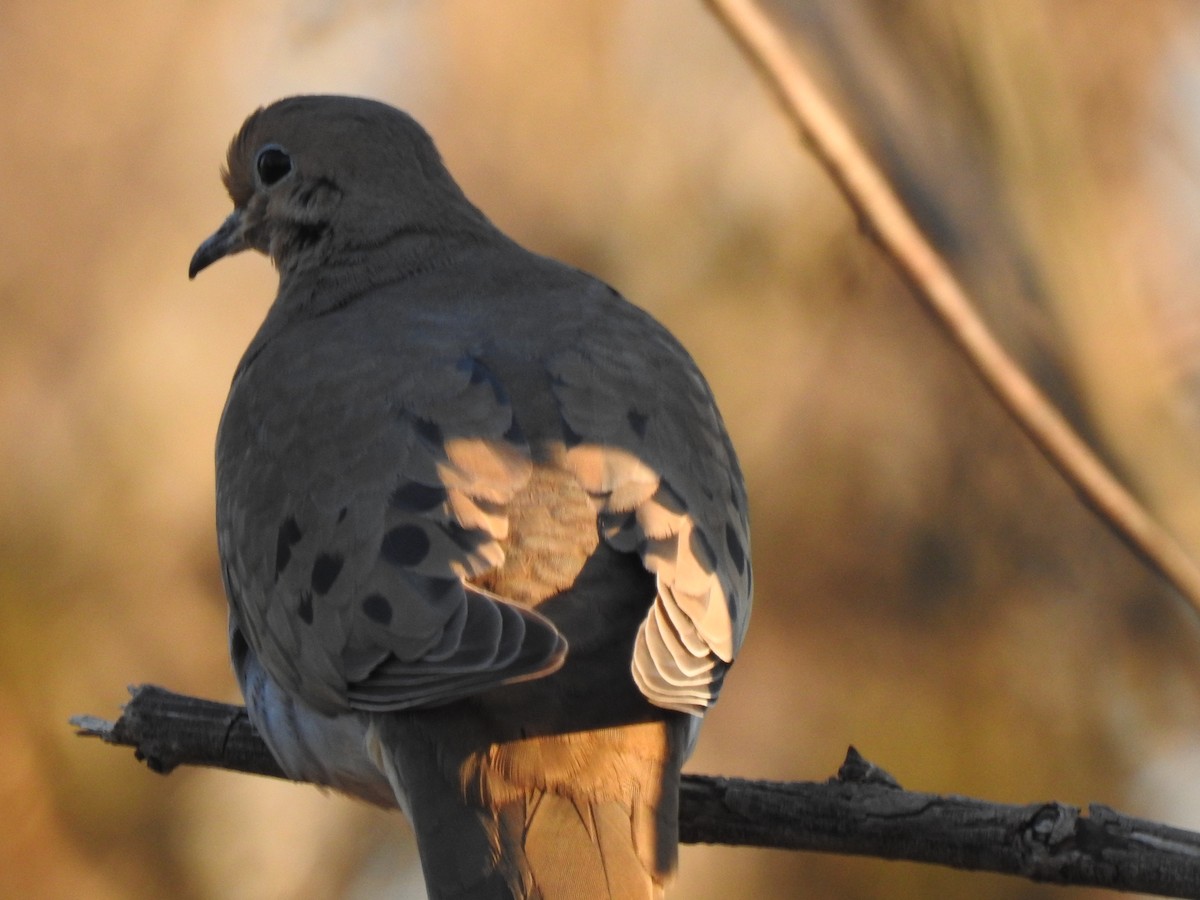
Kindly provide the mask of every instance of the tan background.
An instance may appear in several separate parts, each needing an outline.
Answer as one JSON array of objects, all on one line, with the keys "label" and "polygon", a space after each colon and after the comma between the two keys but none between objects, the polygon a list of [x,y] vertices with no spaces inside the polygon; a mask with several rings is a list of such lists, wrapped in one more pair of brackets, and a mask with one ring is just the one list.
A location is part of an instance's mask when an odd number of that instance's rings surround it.
[{"label": "tan background", "polygon": [[[269,263],[246,254],[187,283],[188,256],[228,211],[216,174],[228,140],[251,108],[305,90],[370,94],[409,109],[430,128],[469,195],[522,242],[596,272],[663,319],[695,353],[719,395],[751,484],[758,604],[747,645],[690,766],[695,771],[789,779],[827,778],[851,742],[910,787],[1012,801],[1098,802],[1200,829],[1200,628],[1074,498],[993,405],[879,259],[698,1],[520,0],[151,3],[12,0],[0,7],[0,304],[0,895],[28,897],[361,898],[414,891],[414,854],[404,821],[307,788],[205,770],[153,777],[124,752],[72,737],[70,713],[114,714],[127,683],[151,681],[194,694],[233,699],[212,523],[212,442],[229,375],[274,291]],[[1198,222],[1200,201],[1200,25],[1194,4],[1161,0],[923,0],[906,3],[794,0],[775,9],[890,167],[1007,342],[1192,548],[1200,548]],[[1048,898],[1066,895],[1011,879],[871,861],[727,848],[685,848],[678,898],[905,897]]]}]

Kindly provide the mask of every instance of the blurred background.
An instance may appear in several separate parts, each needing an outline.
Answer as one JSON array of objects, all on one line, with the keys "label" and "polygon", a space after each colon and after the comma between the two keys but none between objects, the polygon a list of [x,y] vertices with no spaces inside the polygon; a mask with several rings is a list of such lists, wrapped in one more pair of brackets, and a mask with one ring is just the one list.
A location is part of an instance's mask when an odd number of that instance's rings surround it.
[{"label": "blurred background", "polygon": [[[427,125],[469,196],[519,241],[599,274],[665,322],[689,346],[714,385],[751,484],[758,603],[748,641],[689,767],[694,771],[779,779],[826,779],[851,743],[910,788],[1010,801],[1104,802],[1135,814],[1200,829],[1200,625],[1070,492],[987,395],[884,264],[699,0],[507,0],[111,2],[9,0],[0,7],[0,247],[0,809],[0,897],[289,898],[419,896],[415,854],[404,820],[309,788],[208,770],[153,776],[124,751],[73,737],[69,714],[115,715],[131,682],[233,701],[213,525],[212,443],[228,380],[275,289],[270,264],[247,253],[187,282],[189,254],[229,211],[217,174],[228,141],[249,111],[283,95],[315,91],[367,94],[407,108]],[[1172,0],[782,0],[768,7],[888,170],[1006,343],[1109,461],[1194,552],[1200,545],[1200,8]],[[676,898],[1052,898],[1064,893],[1007,878],[868,860],[722,847],[685,847]]]}]

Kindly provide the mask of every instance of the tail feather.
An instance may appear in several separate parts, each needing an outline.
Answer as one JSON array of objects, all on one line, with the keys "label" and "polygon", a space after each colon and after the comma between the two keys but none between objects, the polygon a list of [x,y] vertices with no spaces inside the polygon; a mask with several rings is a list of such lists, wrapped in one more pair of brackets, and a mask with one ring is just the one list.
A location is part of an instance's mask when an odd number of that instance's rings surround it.
[{"label": "tail feather", "polygon": [[662,897],[665,871],[656,871],[655,835],[649,834],[637,835],[634,821],[639,817],[618,801],[587,803],[560,794],[542,793],[523,804],[530,807],[520,847],[509,847],[500,864],[523,882],[528,881],[533,889],[530,895],[545,898],[628,898],[632,900],[651,900]]},{"label": "tail feather", "polygon": [[677,852],[679,770],[686,738],[684,723],[673,720],[580,733],[552,735],[484,746],[462,737],[473,728],[462,708],[455,713],[445,710],[410,716],[395,714],[374,719],[370,741],[415,829],[430,899],[457,900],[657,900],[674,872]]}]

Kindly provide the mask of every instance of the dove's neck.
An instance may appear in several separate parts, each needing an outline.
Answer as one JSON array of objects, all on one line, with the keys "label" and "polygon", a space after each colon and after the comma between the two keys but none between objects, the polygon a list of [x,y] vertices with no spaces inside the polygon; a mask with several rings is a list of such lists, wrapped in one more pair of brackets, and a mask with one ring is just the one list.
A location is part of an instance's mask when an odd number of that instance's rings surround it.
[{"label": "dove's neck", "polygon": [[348,241],[333,252],[280,267],[280,287],[273,312],[283,313],[288,321],[321,316],[350,305],[357,299],[389,286],[402,284],[423,274],[449,267],[481,248],[506,239],[485,221],[450,230],[434,230],[403,223],[369,240]]},{"label": "dove's neck", "polygon": [[294,324],[332,314],[351,306],[361,299],[392,287],[403,293],[405,284],[424,275],[467,263],[490,247],[510,242],[486,220],[471,227],[440,232],[408,227],[394,229],[385,240],[342,245],[337,251],[281,263],[279,291],[258,332],[248,348],[238,368],[239,375],[273,339]]}]

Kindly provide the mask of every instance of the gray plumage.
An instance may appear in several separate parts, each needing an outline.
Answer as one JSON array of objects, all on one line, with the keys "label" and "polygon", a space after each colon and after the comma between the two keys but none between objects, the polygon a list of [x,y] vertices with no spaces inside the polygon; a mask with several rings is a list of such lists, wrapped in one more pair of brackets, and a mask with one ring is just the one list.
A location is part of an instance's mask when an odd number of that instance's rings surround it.
[{"label": "gray plumage", "polygon": [[658,897],[675,864],[678,773],[745,633],[750,611],[751,579],[745,490],[735,456],[707,385],[685,350],[652,318],[585,273],[524,250],[503,235],[460,193],[425,132],[406,114],[370,100],[298,96],[253,113],[230,146],[225,182],[236,210],[193,257],[191,275],[227,254],[252,247],[270,256],[281,274],[279,292],[234,376],[217,441],[217,525],[230,617],[230,648],[252,718],[288,773],[318,778],[377,803],[398,802],[413,821],[430,897]]}]

